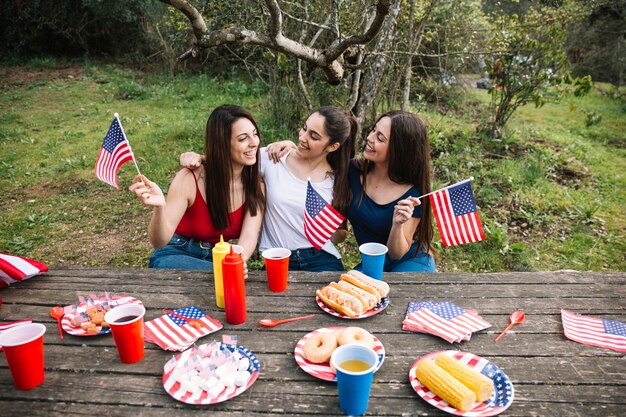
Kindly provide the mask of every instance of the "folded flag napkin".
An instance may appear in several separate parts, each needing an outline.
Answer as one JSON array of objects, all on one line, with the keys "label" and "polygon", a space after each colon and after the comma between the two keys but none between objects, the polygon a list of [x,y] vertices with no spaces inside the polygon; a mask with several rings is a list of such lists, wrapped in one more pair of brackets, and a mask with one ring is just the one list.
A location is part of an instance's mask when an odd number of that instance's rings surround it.
[{"label": "folded flag napkin", "polygon": [[411,331],[432,334],[440,337],[451,343],[455,342],[468,341],[472,333],[481,330],[488,328],[491,324],[482,319],[475,311],[464,309],[450,302],[441,302],[427,301],[423,302],[411,301],[408,306],[407,313],[401,329]]},{"label": "folded flag napkin", "polygon": [[156,319],[144,323],[144,340],[150,343],[156,344],[165,350],[176,351],[183,351],[192,345],[199,338],[219,330],[223,327],[219,321],[210,317],[195,306],[191,306],[171,311],[187,318],[199,320],[204,325],[198,330],[192,326],[184,319],[170,314],[166,314]]},{"label": "folded flag napkin", "polygon": [[12,283],[18,282],[44,272],[48,271],[48,267],[42,263],[28,258],[11,255],[3,253],[0,253],[0,288],[6,287]]},{"label": "folded flag napkin", "polygon": [[[28,318],[29,319],[25,319],[11,322],[0,322],[0,334],[4,331],[5,331],[11,328],[24,324],[32,323],[32,319]],[[1,345],[0,347],[0,351],[4,351]]]},{"label": "folded flag napkin", "polygon": [[626,352],[626,323],[610,320],[606,320],[582,315],[561,309],[561,316],[565,337],[578,343],[610,349],[621,352]]}]

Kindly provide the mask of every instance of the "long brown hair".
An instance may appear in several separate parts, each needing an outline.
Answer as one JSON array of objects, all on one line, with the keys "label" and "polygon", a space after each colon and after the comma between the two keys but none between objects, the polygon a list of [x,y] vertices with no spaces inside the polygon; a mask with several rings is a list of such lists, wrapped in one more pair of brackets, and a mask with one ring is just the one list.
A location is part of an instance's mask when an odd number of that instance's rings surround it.
[{"label": "long brown hair", "polygon": [[341,213],[346,216],[352,198],[352,194],[349,182],[348,171],[350,159],[354,157],[355,153],[356,134],[358,129],[358,120],[352,115],[334,106],[323,106],[314,111],[324,117],[324,127],[330,138],[329,145],[336,143],[341,145],[336,151],[330,152],[327,156],[327,160],[331,167],[334,175],[333,196],[332,206]]},{"label": "long brown hair", "polygon": [[[389,144],[389,153],[388,176],[392,181],[402,184],[410,184],[416,187],[423,195],[431,192],[432,182],[432,173],[431,153],[425,124],[421,118],[409,112],[398,110],[392,110],[378,117],[377,122],[384,117],[389,117],[391,121]],[[422,213],[419,224],[413,237],[413,241],[417,242],[419,249],[428,254],[433,252],[432,244],[433,234],[432,217],[430,200],[426,198],[421,200]],[[365,174],[373,169],[374,163],[364,159],[358,161],[357,166],[362,175],[362,193],[365,192],[367,176]]]},{"label": "long brown hair", "polygon": [[[230,207],[230,184],[232,180],[232,171],[231,144],[232,126],[238,119],[245,118],[251,121],[260,137],[260,132],[257,124],[250,112],[240,106],[232,105],[223,105],[213,110],[207,121],[204,147],[205,159],[203,163],[205,170],[205,188],[208,211],[214,226],[218,230],[225,230],[229,225],[229,213],[238,208]],[[257,210],[263,209],[265,204],[259,173],[259,149],[257,149],[255,165],[244,166],[241,178],[244,186],[244,199],[247,209],[253,216],[257,214]]]}]

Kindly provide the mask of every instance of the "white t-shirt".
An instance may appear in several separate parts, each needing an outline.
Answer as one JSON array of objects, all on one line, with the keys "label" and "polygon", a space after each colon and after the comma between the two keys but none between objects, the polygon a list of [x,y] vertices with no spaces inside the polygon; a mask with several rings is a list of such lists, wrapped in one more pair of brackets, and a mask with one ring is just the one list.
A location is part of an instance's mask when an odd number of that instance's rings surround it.
[{"label": "white t-shirt", "polygon": [[[260,171],[266,186],[266,207],[260,239],[259,248],[262,251],[269,248],[280,247],[292,250],[313,247],[304,234],[304,215],[307,185],[307,181],[299,179],[290,172],[286,164],[289,153],[282,157],[278,164],[270,160],[265,148],[260,149]],[[321,182],[312,183],[313,188],[328,202],[332,204],[334,178],[328,178]],[[330,240],[321,249],[340,259],[341,255]]]}]

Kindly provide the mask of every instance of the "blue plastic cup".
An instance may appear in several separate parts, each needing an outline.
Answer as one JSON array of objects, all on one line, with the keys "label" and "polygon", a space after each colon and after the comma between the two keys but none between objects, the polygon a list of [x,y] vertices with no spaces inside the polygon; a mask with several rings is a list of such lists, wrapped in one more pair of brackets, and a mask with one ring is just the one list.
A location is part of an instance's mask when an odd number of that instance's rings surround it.
[{"label": "blue plastic cup", "polygon": [[[368,347],[357,344],[348,344],[339,347],[333,351],[330,362],[332,367],[336,370],[339,402],[340,409],[347,415],[357,416],[365,413],[367,409],[373,375],[376,369],[378,361],[378,356],[374,350]],[[368,368],[360,371],[346,370],[341,366],[351,360],[356,360],[364,362],[368,365]]]},{"label": "blue plastic cup", "polygon": [[388,250],[388,249],[384,244],[369,242],[371,243],[366,243],[359,246],[359,250],[361,254],[362,264],[362,272],[367,275],[378,280],[382,280],[384,266],[385,256]]}]

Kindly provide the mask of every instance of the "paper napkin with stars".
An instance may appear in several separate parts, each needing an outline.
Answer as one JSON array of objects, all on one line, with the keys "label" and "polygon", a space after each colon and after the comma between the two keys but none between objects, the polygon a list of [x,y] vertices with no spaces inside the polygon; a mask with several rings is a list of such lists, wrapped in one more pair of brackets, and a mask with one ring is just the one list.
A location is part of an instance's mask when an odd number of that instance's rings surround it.
[{"label": "paper napkin with stars", "polygon": [[183,351],[189,347],[198,339],[219,330],[223,327],[219,321],[210,317],[195,306],[190,306],[173,310],[174,313],[189,319],[196,319],[203,324],[200,328],[196,329],[183,318],[170,314],[166,314],[156,319],[144,323],[144,340],[150,343],[156,344],[165,350],[176,351]]},{"label": "paper napkin with stars", "polygon": [[478,331],[488,328],[492,325],[483,319],[474,311],[465,309],[450,302],[423,301],[425,302],[410,301],[402,329],[410,331],[432,334],[438,336],[451,343],[470,340],[471,334]]}]

